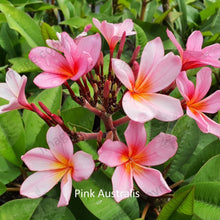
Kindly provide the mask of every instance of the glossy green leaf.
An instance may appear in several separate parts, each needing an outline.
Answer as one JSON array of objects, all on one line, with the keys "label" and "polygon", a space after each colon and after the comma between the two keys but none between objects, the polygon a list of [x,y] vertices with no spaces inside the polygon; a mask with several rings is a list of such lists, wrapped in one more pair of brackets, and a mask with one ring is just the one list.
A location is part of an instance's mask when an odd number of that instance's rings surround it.
[{"label": "glossy green leaf", "polygon": [[220,182],[220,165],[219,167],[220,161],[220,155],[217,155],[213,157],[204,164],[199,171],[195,176],[191,182],[191,183],[204,182]]},{"label": "glossy green leaf", "polygon": [[29,58],[20,57],[16,57],[16,58],[9,59],[9,62],[13,64],[11,68],[17,72],[20,73],[24,73],[38,71],[40,70],[38,66],[33,63]]},{"label": "glossy green leaf", "polygon": [[184,179],[184,174],[186,171],[187,162],[194,151],[199,141],[199,137],[200,131],[197,126],[197,125],[194,120],[185,115],[177,121],[171,133],[177,137],[178,147],[178,149],[176,154],[173,159],[171,166],[168,172],[168,176],[175,182],[179,181],[183,179]]},{"label": "glossy green leaf", "polygon": [[130,198],[120,202],[121,203],[116,203],[111,196],[112,189],[110,180],[101,172],[99,171],[94,173],[88,180],[79,182],[74,182],[73,184],[76,192],[73,192],[73,196],[79,196],[82,201],[88,210],[94,214],[94,215],[100,219],[111,220],[129,220],[133,219],[138,218],[139,214],[139,210],[138,205],[136,198]]},{"label": "glossy green leaf", "polygon": [[92,24],[92,20],[93,19],[89,18],[73,17],[71,18],[61,22],[60,24],[68,25],[72,27],[77,29],[80,28],[84,28],[86,25],[91,24]]},{"label": "glossy green leaf", "polygon": [[174,199],[173,197],[163,208],[159,215],[158,220],[175,220],[176,218],[176,214],[179,213],[186,215],[192,215],[193,213],[194,192],[194,187],[190,187],[192,188],[188,189],[181,193],[177,195],[174,195]]},{"label": "glossy green leaf", "polygon": [[41,33],[42,35],[44,40],[46,41],[47,39],[51,39],[58,40],[56,33],[50,25],[44,22],[42,22],[41,27]]},{"label": "glossy green leaf", "polygon": [[0,183],[0,195],[4,194],[7,190],[6,186],[1,182]]},{"label": "glossy green leaf", "polygon": [[[20,157],[25,151],[25,144],[23,123],[21,119],[21,117],[18,111],[14,110],[0,115],[0,155],[1,155],[6,159],[12,163],[17,166],[21,166],[22,162],[20,158]],[[2,105],[6,103],[6,101],[1,99],[0,101],[0,105]]]},{"label": "glossy green leaf", "polygon": [[6,203],[0,207],[0,219],[3,220],[30,220],[32,215],[36,208],[39,204],[41,200],[42,199],[16,199],[18,200],[13,200]]},{"label": "glossy green leaf", "polygon": [[7,23],[5,23],[1,25],[0,36],[0,44],[3,49],[7,52],[9,58],[14,57],[15,57],[17,53],[15,47],[17,43],[18,45],[18,36],[16,32],[14,30],[10,29]]},{"label": "glossy green leaf", "polygon": [[100,8],[100,13],[105,14],[111,16],[113,11],[112,4],[112,0],[108,0],[110,1],[106,1]]},{"label": "glossy green leaf", "polygon": [[94,121],[94,114],[88,110],[82,107],[76,107],[74,108],[62,111],[61,114],[62,118],[63,118],[65,123],[71,128],[75,127],[77,130],[78,131],[83,131],[87,132],[92,131],[92,129]]},{"label": "glossy green leaf", "polygon": [[186,186],[179,189],[176,193],[178,195],[184,191],[192,187],[193,185],[195,188],[195,197],[193,211],[193,215],[197,216],[203,220],[207,220],[220,219],[220,196],[219,198],[220,192],[220,183],[218,182],[197,182],[199,183],[190,184]]},{"label": "glossy green leaf", "polygon": [[155,14],[158,4],[157,6],[157,1],[155,0],[148,2],[145,13],[145,17],[144,21],[148,22],[152,22],[154,17],[154,12]]},{"label": "glossy green leaf", "polygon": [[11,163],[7,161],[7,160],[3,158],[5,157],[0,156],[0,182],[4,184],[8,184],[9,183],[18,177],[21,173],[20,169]]},{"label": "glossy green leaf", "polygon": [[54,199],[48,198],[43,198],[40,203],[36,209],[32,217],[31,216],[31,220],[41,220],[39,219],[46,220],[74,220],[76,219],[69,209],[70,208],[64,207],[57,207],[58,201]]},{"label": "glossy green leaf", "polygon": [[59,0],[57,1],[59,6],[63,13],[65,17],[65,19],[68,19],[74,16],[75,10],[73,5],[71,1],[72,0]]},{"label": "glossy green leaf", "polygon": [[203,147],[202,145],[198,146],[197,147],[197,152],[194,153],[191,158],[193,158],[189,161],[188,166],[189,164],[188,169],[185,175],[185,178],[188,178],[194,175],[209,159],[216,155],[220,154],[220,141],[218,140],[216,140],[210,143],[211,144],[203,145],[206,147],[202,148]]},{"label": "glossy green leaf", "polygon": [[[43,147],[47,145],[46,142],[46,133],[48,129],[48,126],[36,113],[26,110],[25,109],[23,117],[25,125],[26,143],[26,150],[28,150],[34,147]],[[48,89],[43,91],[38,95],[34,98],[33,103],[35,103],[38,107],[38,101],[40,101],[44,103],[48,108],[51,112],[57,114],[58,110],[60,109],[61,101],[61,87],[55,87],[57,88]]]},{"label": "glossy green leaf", "polygon": [[177,3],[179,8],[179,12],[183,13],[182,14],[180,17],[181,27],[181,32],[183,35],[187,27],[187,15],[186,2],[181,0],[176,0]]},{"label": "glossy green leaf", "polygon": [[136,48],[139,44],[141,47],[140,54],[141,54],[148,40],[147,39],[146,35],[144,31],[139,25],[135,24],[134,23],[134,28],[136,32]]},{"label": "glossy green leaf", "polygon": [[40,28],[33,20],[31,17],[22,11],[9,5],[4,4],[0,4],[0,9],[4,14],[5,15],[7,20],[10,27],[11,28],[17,31],[25,38],[28,43],[32,48],[35,47],[44,45],[44,43],[43,39],[41,35]]}]

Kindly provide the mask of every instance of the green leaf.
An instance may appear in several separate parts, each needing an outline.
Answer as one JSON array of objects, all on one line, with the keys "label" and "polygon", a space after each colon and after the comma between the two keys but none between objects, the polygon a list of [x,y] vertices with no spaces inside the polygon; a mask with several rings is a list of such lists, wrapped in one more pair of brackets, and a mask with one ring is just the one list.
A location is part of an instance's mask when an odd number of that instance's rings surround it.
[{"label": "green leaf", "polygon": [[199,141],[199,136],[200,132],[195,121],[186,115],[184,116],[178,120],[171,133],[177,137],[178,147],[178,149],[176,154],[173,159],[171,166],[168,172],[168,176],[175,182],[182,180],[187,169],[187,162],[194,151]]},{"label": "green leaf", "polygon": [[15,57],[16,55],[16,51],[15,46],[18,42],[18,38],[17,34],[14,30],[10,29],[7,23],[5,23],[1,25],[0,36],[0,44],[3,49],[7,52],[9,58],[11,57]]},{"label": "green leaf", "polygon": [[0,4],[0,9],[4,14],[5,15],[7,20],[10,27],[11,28],[17,31],[26,39],[28,43],[32,48],[35,47],[45,45],[43,39],[41,35],[40,28],[33,20],[32,18],[22,11],[9,5],[5,4]]},{"label": "green leaf", "polygon": [[175,6],[174,6],[170,8],[168,8],[170,9],[166,11],[156,18],[154,22],[155,23],[159,24],[163,22],[171,11],[172,11]]},{"label": "green leaf", "polygon": [[4,183],[2,184],[7,184],[9,183],[18,177],[21,173],[20,169],[11,163],[4,159],[4,157],[0,156],[0,182]]},{"label": "green leaf", "polygon": [[0,195],[4,194],[7,190],[6,186],[1,182],[0,183]]},{"label": "green leaf", "polygon": [[61,114],[62,117],[65,123],[71,128],[76,127],[77,131],[80,131],[91,132],[93,127],[94,119],[94,114],[88,110],[82,107],[76,107],[74,108],[62,111]]},{"label": "green leaf", "polygon": [[71,220],[69,219],[74,220],[76,219],[69,209],[66,207],[61,207],[57,208],[58,201],[54,199],[48,198],[44,198],[46,199],[41,200],[40,204],[39,204],[30,220]]},{"label": "green leaf", "polygon": [[[0,155],[1,155],[6,159],[12,163],[17,166],[21,166],[22,162],[20,158],[20,157],[25,151],[25,144],[23,123],[21,119],[21,117],[18,111],[14,110],[0,115]],[[6,101],[1,99],[0,101],[0,105],[4,105]]]},{"label": "green leaf", "polygon": [[195,197],[193,211],[194,215],[197,216],[203,220],[209,220],[220,219],[220,196],[219,198],[220,192],[220,183],[218,182],[200,182],[198,183],[190,184],[186,186],[179,189],[175,194],[179,194],[193,186],[195,187]]},{"label": "green leaf", "polygon": [[58,40],[56,33],[50,25],[44,22],[42,22],[41,29],[41,33],[43,37],[43,38],[46,42],[47,39],[51,39]]},{"label": "green leaf", "polygon": [[134,28],[137,34],[136,35],[136,48],[139,44],[141,47],[140,54],[141,54],[148,40],[147,39],[146,35],[144,31],[139,25],[135,24],[134,23]]},{"label": "green leaf", "polygon": [[181,193],[177,195],[174,194],[174,198],[171,199],[163,208],[157,220],[175,220],[176,218],[177,217],[173,217],[178,213],[179,213],[187,215],[192,215],[193,213],[194,192],[194,187],[190,187],[192,188],[188,189]]},{"label": "green leaf", "polygon": [[129,198],[120,202],[121,203],[116,203],[111,196],[112,189],[110,180],[100,171],[93,173],[93,175],[87,180],[79,182],[73,182],[75,190],[73,193],[74,197],[78,195],[88,210],[93,213],[96,217],[100,219],[111,220],[129,220],[133,219],[138,218],[139,214],[139,209],[138,204],[136,198]]},{"label": "green leaf", "polygon": [[183,13],[182,14],[180,17],[181,27],[181,33],[184,34],[185,30],[186,32],[187,24],[187,15],[186,2],[182,0],[176,0],[177,3],[179,8],[179,12]]},{"label": "green leaf", "polygon": [[89,18],[73,17],[71,18],[61,22],[60,24],[68,25],[72,27],[77,29],[80,28],[84,28],[86,25],[91,24],[92,24],[92,20],[93,19]]},{"label": "green leaf", "polygon": [[204,182],[220,182],[220,166],[217,165],[220,164],[220,155],[218,155],[213,157],[204,164],[199,171],[195,176],[191,182],[191,183]]},{"label": "green leaf", "polygon": [[220,2],[215,2],[213,3],[200,12],[201,20],[203,21],[210,17],[211,16],[215,14],[217,9],[220,8]]},{"label": "green leaf", "polygon": [[87,153],[91,154],[93,157],[93,159],[98,159],[97,149],[97,145],[96,140],[90,140],[88,141],[82,141],[77,143],[76,145],[82,150]]},{"label": "green leaf", "polygon": [[38,71],[40,70],[38,66],[33,63],[29,58],[20,57],[16,57],[16,58],[9,59],[9,62],[13,64],[11,68],[17,72],[20,73],[24,73]]},{"label": "green leaf", "polygon": [[144,21],[148,22],[152,22],[154,17],[155,11],[156,13],[157,5],[157,1],[153,0],[155,1],[152,1],[148,2],[145,13],[145,17]]},{"label": "green leaf", "polygon": [[65,19],[66,20],[74,16],[75,10],[73,5],[71,1],[72,0],[57,0],[58,4],[64,15]]},{"label": "green leaf", "polygon": [[31,217],[34,211],[39,204],[41,200],[42,199],[16,199],[18,200],[13,200],[6,203],[0,207],[0,219],[3,220],[19,220],[30,220]]},{"label": "green leaf", "polygon": [[[197,149],[198,153],[195,152],[192,156],[192,159],[189,161],[188,166],[189,164],[188,169],[186,173],[185,178],[188,178],[195,174],[210,158],[218,154],[220,154],[220,142],[219,140],[215,140],[209,144],[204,144],[205,147],[202,149],[201,150],[202,145],[198,146],[200,145],[197,146],[198,150]],[[207,135],[206,137],[208,137]]]},{"label": "green leaf", "polygon": [[[112,4],[112,0],[108,0],[110,1],[107,1],[103,4],[102,4],[100,8],[100,12],[101,14],[105,14],[111,16],[113,12]],[[120,4],[119,2],[118,4]]]},{"label": "green leaf", "polygon": [[[23,116],[25,126],[26,142],[26,150],[28,150],[34,147],[39,147],[39,146],[43,147],[47,145],[46,142],[46,133],[48,129],[48,125],[35,113],[27,110],[25,110]],[[61,87],[55,87],[57,88],[48,89],[43,91],[38,95],[34,98],[33,103],[35,103],[38,107],[38,101],[40,101],[44,103],[48,108],[51,112],[57,114],[57,112],[60,108],[61,102],[61,98],[62,94],[61,91]]]}]

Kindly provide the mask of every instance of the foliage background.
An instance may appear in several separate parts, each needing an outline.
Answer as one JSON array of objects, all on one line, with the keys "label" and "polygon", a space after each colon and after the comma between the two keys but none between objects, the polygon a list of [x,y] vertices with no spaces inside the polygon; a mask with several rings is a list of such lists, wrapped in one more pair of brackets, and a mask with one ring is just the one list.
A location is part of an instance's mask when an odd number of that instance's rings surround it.
[{"label": "foliage background", "polygon": [[[129,198],[118,204],[111,198],[82,198],[72,196],[69,206],[56,209],[59,193],[58,185],[44,197],[32,200],[20,197],[17,187],[22,183],[25,168],[22,163],[20,156],[32,148],[40,146],[47,146],[45,137],[48,127],[35,113],[24,111],[14,111],[0,115],[0,220],[16,220],[21,219],[26,220],[45,219],[52,220],[82,219],[125,220],[143,218],[141,219],[178,220],[209,220],[220,219],[220,143],[218,138],[210,134],[203,134],[198,128],[195,122],[186,115],[176,122],[167,123],[154,120],[146,123],[148,142],[162,131],[176,135],[178,139],[179,149],[173,160],[157,168],[163,172],[165,168],[168,183],[174,187],[174,196],[170,198],[164,197],[152,200],[148,198]],[[216,0],[183,0],[99,0],[59,0],[55,1],[27,0],[0,0],[0,82],[4,82],[7,68],[11,67],[20,74],[24,74],[29,78],[26,90],[29,101],[36,103],[41,100],[52,112],[60,114],[69,127],[74,127],[79,131],[92,131],[94,124],[94,115],[71,101],[66,91],[59,87],[42,91],[33,84],[33,79],[41,70],[28,59],[28,54],[33,47],[46,45],[45,39],[57,39],[56,32],[67,31],[73,38],[83,31],[84,26],[92,23],[92,17],[110,22],[117,23],[127,18],[131,18],[135,24],[134,28],[137,33],[136,37],[132,36],[128,38],[122,57],[127,62],[138,44],[143,49],[147,42],[158,36],[162,39],[166,52],[172,51],[177,52],[175,47],[165,34],[168,27],[175,35],[180,43],[184,46],[189,35],[195,30],[200,30],[204,37],[204,46],[220,42],[220,2]],[[100,189],[111,191],[110,177],[113,169],[96,171],[89,180],[73,184],[75,189],[81,189],[85,191],[91,189],[97,193]],[[77,143],[75,146],[93,155],[97,160],[96,141],[91,141]],[[220,78],[219,69],[213,68],[213,81],[210,93],[220,88]],[[108,72],[109,52],[107,43],[103,40],[104,64],[104,72]],[[119,137],[124,140],[123,133],[127,125],[123,125],[118,128]],[[191,80],[195,82],[195,75],[198,70],[189,70],[188,75]],[[94,25],[88,34],[94,34],[97,30]],[[180,98],[178,91],[174,90],[171,95]],[[151,206],[146,215],[146,206],[150,200]],[[113,116],[119,118],[124,113],[120,112]],[[213,118],[220,123],[220,114]],[[0,99],[0,106],[6,102]],[[73,89],[78,92],[73,84]]]}]

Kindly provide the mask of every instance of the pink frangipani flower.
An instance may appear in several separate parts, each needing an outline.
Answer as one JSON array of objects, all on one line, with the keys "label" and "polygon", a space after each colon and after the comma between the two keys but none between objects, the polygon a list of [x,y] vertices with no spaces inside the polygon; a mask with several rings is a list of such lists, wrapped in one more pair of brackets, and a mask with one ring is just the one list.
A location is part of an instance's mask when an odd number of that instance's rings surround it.
[{"label": "pink frangipani flower", "polygon": [[172,135],[161,133],[156,137],[146,146],[145,146],[147,138],[145,128],[143,123],[138,123],[131,120],[124,134],[127,142],[127,146],[123,143],[119,141],[111,141],[110,139],[106,140],[98,152],[100,161],[110,167],[116,167],[112,177],[113,190],[115,199],[118,202],[130,196],[132,192],[133,188],[133,177],[137,184],[143,192],[150,196],[157,197],[170,192],[171,190],[165,181],[161,173],[157,170],[145,166],[155,166],[163,163],[173,156],[176,152],[178,146],[176,141],[176,137]]},{"label": "pink frangipani flower", "polygon": [[66,80],[70,79],[76,81],[82,76],[90,71],[95,65],[100,55],[101,47],[101,38],[99,34],[84,37],[76,44],[74,40],[65,32],[63,32],[60,37],[61,45],[58,44],[56,49],[58,49],[64,53],[64,56],[58,52],[50,48],[44,47],[37,47],[31,50],[29,54],[29,59],[34,63],[40,67],[44,72],[40,74],[34,79],[34,83],[41,88],[52,88],[63,84]]},{"label": "pink frangipani flower", "polygon": [[127,19],[123,21],[123,23],[114,24],[112,23],[108,23],[106,20],[101,22],[95,18],[93,18],[93,22],[96,27],[97,27],[104,37],[109,45],[110,51],[114,51],[114,49],[116,45],[121,38],[124,32],[126,32],[126,36],[133,35],[137,33],[134,31],[132,31],[134,25],[132,20],[131,19]]},{"label": "pink frangipani flower", "polygon": [[180,58],[172,53],[170,53],[164,56],[164,50],[163,45],[161,40],[158,36],[157,38],[147,43],[143,51],[141,58],[139,70],[137,74],[133,73],[133,72],[129,65],[123,61],[118,59],[112,59],[112,66],[113,70],[118,78],[124,85],[128,90],[124,95],[122,102],[123,109],[129,118],[135,121],[140,122],[145,122],[154,118],[163,121],[171,121],[175,120],[183,115],[182,107],[179,100],[169,96],[157,93],[171,84],[176,78],[180,72],[181,68],[181,62]]},{"label": "pink frangipani flower", "polygon": [[217,91],[205,98],[204,97],[207,93],[211,86],[212,77],[211,76],[211,69],[207,67],[203,67],[197,74],[196,87],[194,85],[190,80],[188,80],[186,72],[182,71],[176,80],[177,86],[186,103],[186,111],[187,115],[195,120],[198,126],[202,132],[206,133],[210,133],[215,135],[220,138],[220,125],[208,117],[203,113],[215,113],[220,110],[220,90]]},{"label": "pink frangipani flower", "polygon": [[82,151],[79,151],[73,154],[73,146],[71,141],[69,137],[62,129],[58,124],[56,127],[49,128],[47,135],[47,142],[49,146],[49,149],[43,148],[38,147],[31,150],[21,157],[22,159],[27,166],[31,171],[38,171],[30,176],[22,183],[20,191],[21,195],[26,196],[30,198],[36,198],[40,197],[46,193],[51,189],[62,179],[61,184],[61,193],[58,205],[58,207],[68,205],[70,198],[72,190],[72,179],[77,182],[89,178],[93,171],[95,166],[92,156]]},{"label": "pink frangipani flower", "polygon": [[[56,33],[58,40],[54,40],[48,39],[46,41],[47,45],[52,48],[61,52],[65,52],[64,51],[61,39],[61,33],[56,32],[58,33]],[[73,39],[76,44],[78,44],[81,39],[86,36],[87,36],[87,32],[91,29],[92,25],[91,24],[87,24],[89,25],[86,25],[83,32],[78,35],[77,35],[75,39]]]},{"label": "pink frangipani flower", "polygon": [[194,31],[189,37],[186,44],[186,50],[183,50],[183,49],[176,39],[172,32],[167,29],[167,34],[170,39],[176,47],[178,50],[182,60],[182,71],[186,71],[186,70],[200,67],[208,65],[210,65],[214,67],[220,68],[220,60],[219,62],[220,54],[220,44],[217,43],[210,46],[208,46],[202,49],[203,39],[202,33],[199,31]]},{"label": "pink frangipani flower", "polygon": [[8,104],[1,106],[0,107],[0,114],[3,113],[17,109],[27,109],[31,110],[32,108],[28,102],[27,102],[25,94],[25,88],[27,81],[27,77],[23,75],[24,76],[20,76],[18,73],[11,69],[9,69],[6,74],[6,83],[0,83],[0,98],[2,98],[9,101],[9,104]]}]

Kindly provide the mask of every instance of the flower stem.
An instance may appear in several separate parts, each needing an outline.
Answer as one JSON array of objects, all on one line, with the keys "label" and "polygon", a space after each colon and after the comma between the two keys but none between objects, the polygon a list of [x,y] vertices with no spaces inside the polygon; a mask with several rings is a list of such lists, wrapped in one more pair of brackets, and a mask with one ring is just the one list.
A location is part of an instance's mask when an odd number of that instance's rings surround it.
[{"label": "flower stem", "polygon": [[150,203],[147,203],[147,204],[144,209],[142,213],[141,218],[142,219],[144,220],[147,213],[149,209],[150,205]]},{"label": "flower stem", "polygon": [[131,120],[130,119],[128,116],[124,116],[123,118],[118,119],[114,121],[113,122],[113,126],[116,127],[117,127]]}]

